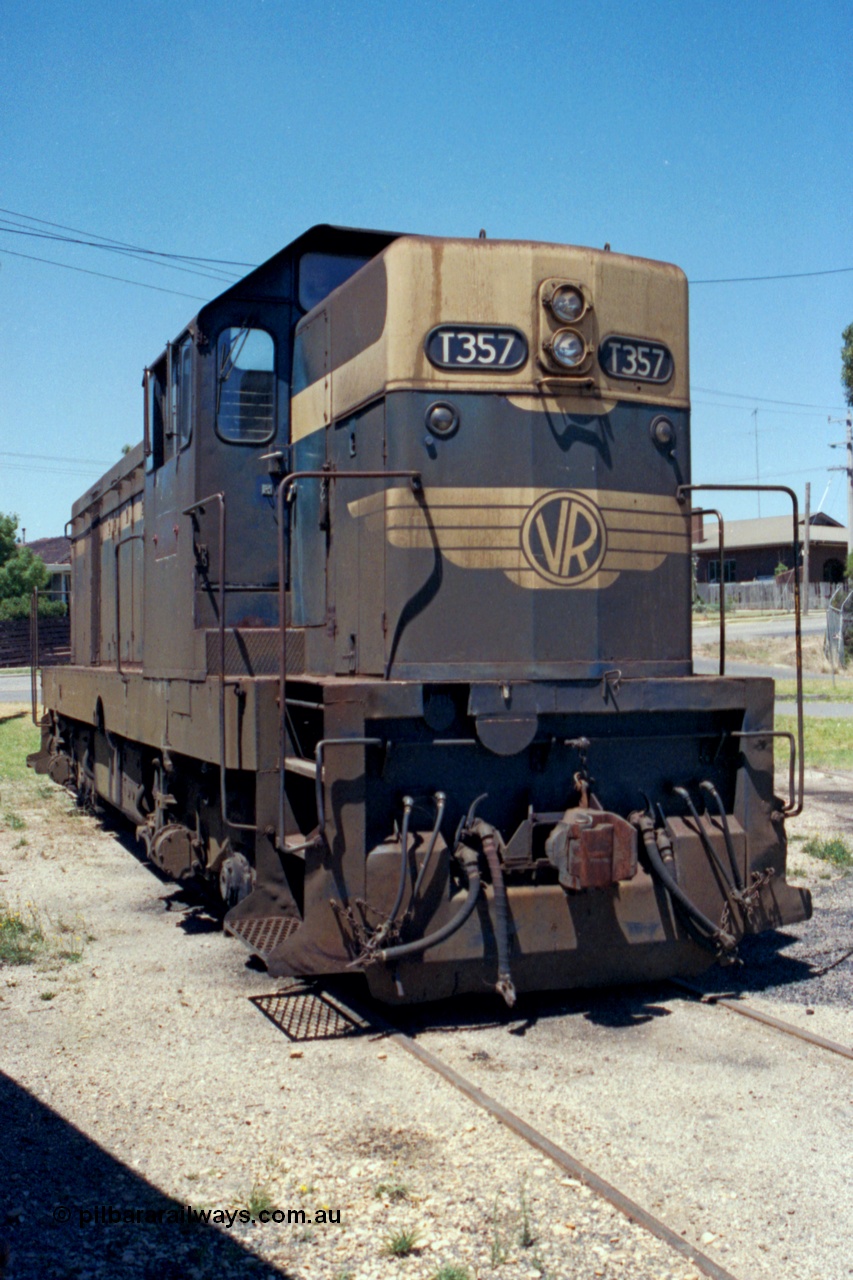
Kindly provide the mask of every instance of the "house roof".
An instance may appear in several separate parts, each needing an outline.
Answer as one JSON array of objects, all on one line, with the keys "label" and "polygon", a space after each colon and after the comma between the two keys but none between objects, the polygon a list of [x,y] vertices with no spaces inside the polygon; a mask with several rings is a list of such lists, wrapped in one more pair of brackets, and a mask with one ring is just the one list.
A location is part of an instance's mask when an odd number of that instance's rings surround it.
[{"label": "house roof", "polygon": [[[725,520],[724,525],[724,542],[726,551],[766,547],[778,547],[789,546],[792,541],[792,516],[774,516],[747,520]],[[809,536],[811,545],[837,546],[846,550],[847,542],[847,529],[837,521],[821,512],[811,517]],[[705,517],[703,527],[703,538],[693,540],[693,551],[700,554],[716,551],[719,547],[719,525],[714,518]],[[799,517],[799,537],[802,542],[804,531],[804,516]]]},{"label": "house roof", "polygon": [[59,536],[61,537],[45,538],[39,539],[26,543],[27,548],[42,559],[46,565],[57,565],[70,564],[71,558],[71,545],[69,537]]}]

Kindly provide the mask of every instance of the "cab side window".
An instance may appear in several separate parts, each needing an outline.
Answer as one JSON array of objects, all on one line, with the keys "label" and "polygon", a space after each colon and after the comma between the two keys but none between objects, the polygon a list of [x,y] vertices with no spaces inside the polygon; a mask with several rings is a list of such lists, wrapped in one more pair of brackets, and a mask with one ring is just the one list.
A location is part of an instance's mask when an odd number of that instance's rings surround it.
[{"label": "cab side window", "polygon": [[272,439],[275,431],[275,348],[272,336],[266,330],[244,326],[225,329],[218,337],[217,348],[216,433],[226,442],[248,444],[264,443]]},{"label": "cab side window", "polygon": [[166,353],[145,375],[146,397],[146,437],[148,444],[146,466],[149,471],[159,468],[188,444],[191,436],[194,407],[193,366],[193,338],[187,333],[181,340],[168,348]]},{"label": "cab side window", "polygon": [[193,340],[188,334],[172,351],[171,418],[171,452],[177,452],[189,442],[192,427],[193,411],[193,389],[192,366]]},{"label": "cab side window", "polygon": [[145,387],[146,443],[147,447],[146,462],[146,470],[151,471],[161,466],[163,462],[168,414],[168,404],[166,392],[166,363],[163,359],[154,367],[146,370],[145,379]]}]

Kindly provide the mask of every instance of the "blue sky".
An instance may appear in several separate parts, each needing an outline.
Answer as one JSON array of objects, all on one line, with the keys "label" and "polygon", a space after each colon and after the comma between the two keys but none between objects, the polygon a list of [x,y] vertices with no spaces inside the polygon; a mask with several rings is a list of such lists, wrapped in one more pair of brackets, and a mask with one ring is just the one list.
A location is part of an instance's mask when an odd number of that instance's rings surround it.
[{"label": "blue sky", "polygon": [[[488,235],[594,245],[679,263],[691,280],[694,481],[754,482],[757,454],[761,480],[811,488],[813,502],[846,521],[843,476],[826,470],[844,459],[827,445],[844,434],[825,420],[845,411],[839,378],[840,332],[853,318],[853,265],[850,102],[853,43],[850,5],[838,2],[578,2],[306,3],[301,0],[182,0],[181,5],[5,1],[0,46],[0,226],[36,218],[157,250],[258,264],[310,225],[324,221],[441,235]],[[141,369],[220,286],[219,282],[88,248],[14,234],[0,230],[0,510],[18,512],[29,539],[60,533],[74,499],[141,434]],[[31,255],[156,286],[160,292],[17,257]],[[824,271],[839,273],[753,283],[703,284],[699,281]],[[757,515],[756,499],[719,499],[729,517]],[[782,499],[763,499],[762,515],[787,509]]]}]

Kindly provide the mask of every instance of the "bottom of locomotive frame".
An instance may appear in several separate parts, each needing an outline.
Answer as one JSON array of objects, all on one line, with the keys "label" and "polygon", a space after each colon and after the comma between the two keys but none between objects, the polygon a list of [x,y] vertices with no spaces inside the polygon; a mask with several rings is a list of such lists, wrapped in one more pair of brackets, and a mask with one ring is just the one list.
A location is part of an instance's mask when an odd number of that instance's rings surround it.
[{"label": "bottom of locomotive frame", "polygon": [[[227,927],[278,977],[363,972],[373,994],[386,1001],[414,1001],[496,990],[511,1004],[518,992],[694,976],[715,961],[732,962],[742,936],[809,917],[810,895],[785,881],[784,805],[772,789],[773,735],[760,729],[772,704],[772,681],[705,678],[623,682],[616,709],[593,682],[516,685],[511,696],[529,704],[525,715],[497,715],[507,690],[501,686],[368,681],[300,682],[287,703],[294,754],[284,758],[284,770],[220,770],[213,761],[127,739],[110,686],[100,675],[94,724],[49,711],[43,724],[43,747],[30,761],[93,808],[104,801],[130,818],[151,862],[177,880],[202,880],[219,890]],[[249,739],[272,733],[277,722],[276,680],[248,683],[240,710]],[[140,678],[124,677],[122,699],[144,694]],[[69,670],[45,672],[47,690]],[[204,692],[196,690],[199,719]]]}]

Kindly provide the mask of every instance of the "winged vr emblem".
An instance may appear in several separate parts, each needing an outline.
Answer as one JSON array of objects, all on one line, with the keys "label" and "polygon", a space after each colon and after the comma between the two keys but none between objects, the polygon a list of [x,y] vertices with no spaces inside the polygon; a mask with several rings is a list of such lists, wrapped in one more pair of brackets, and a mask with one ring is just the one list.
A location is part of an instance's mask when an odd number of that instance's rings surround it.
[{"label": "winged vr emblem", "polygon": [[577,493],[569,491],[557,491],[543,496],[530,507],[521,525],[521,548],[530,567],[550,583],[561,586],[579,585],[598,570],[606,554],[607,532],[601,512],[593,502]]},{"label": "winged vr emblem", "polygon": [[352,517],[366,520],[369,531],[383,531],[391,546],[408,550],[439,550],[449,562],[466,569],[502,571],[515,584],[526,589],[601,589],[612,585],[623,571],[650,571],[660,566],[669,554],[690,555],[689,518],[673,497],[606,490],[426,487],[419,498],[407,487],[398,486],[347,504]]}]

